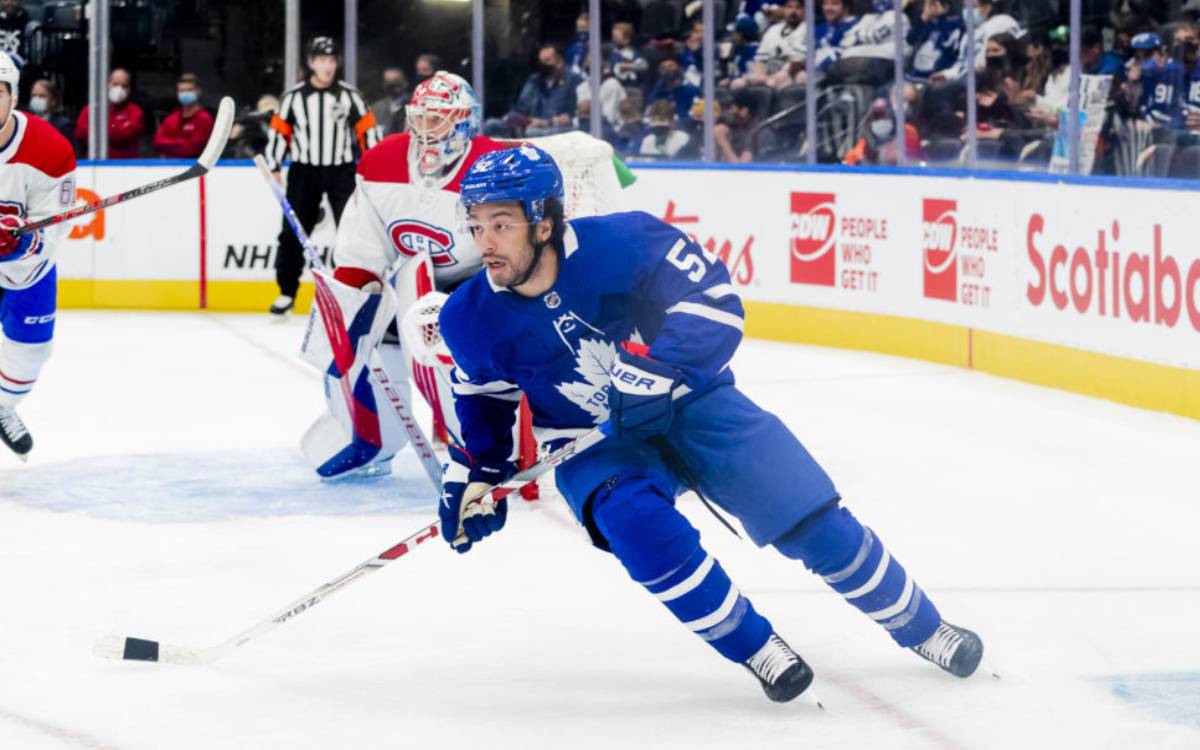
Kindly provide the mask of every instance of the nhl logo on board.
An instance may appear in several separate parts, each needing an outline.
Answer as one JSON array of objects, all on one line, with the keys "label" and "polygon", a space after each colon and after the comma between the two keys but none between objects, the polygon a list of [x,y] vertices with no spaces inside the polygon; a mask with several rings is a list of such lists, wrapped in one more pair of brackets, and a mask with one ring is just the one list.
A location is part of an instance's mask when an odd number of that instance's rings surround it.
[{"label": "nhl logo on board", "polygon": [[561,299],[556,291],[551,291],[543,297],[544,302],[549,309],[555,309],[561,305]]}]

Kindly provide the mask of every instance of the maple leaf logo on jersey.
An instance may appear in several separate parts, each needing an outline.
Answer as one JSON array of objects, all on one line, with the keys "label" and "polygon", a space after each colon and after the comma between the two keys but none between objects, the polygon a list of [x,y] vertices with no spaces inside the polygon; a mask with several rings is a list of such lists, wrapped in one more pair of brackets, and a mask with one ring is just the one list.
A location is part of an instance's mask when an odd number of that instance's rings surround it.
[{"label": "maple leaf logo on jersey", "polygon": [[575,371],[583,376],[583,380],[564,383],[555,386],[559,393],[588,413],[597,425],[602,423],[610,416],[607,395],[611,368],[616,356],[615,346],[609,341],[586,338],[578,341],[578,348],[575,352],[576,362]]}]

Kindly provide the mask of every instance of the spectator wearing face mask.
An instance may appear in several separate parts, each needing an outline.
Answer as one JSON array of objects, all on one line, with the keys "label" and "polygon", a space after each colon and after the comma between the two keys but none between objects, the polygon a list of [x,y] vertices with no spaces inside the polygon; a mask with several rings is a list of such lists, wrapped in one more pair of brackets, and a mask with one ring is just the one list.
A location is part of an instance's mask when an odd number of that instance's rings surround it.
[{"label": "spectator wearing face mask", "polygon": [[538,51],[538,69],[525,82],[512,112],[509,116],[510,128],[523,129],[526,136],[537,137],[568,131],[572,126],[572,120],[577,108],[577,88],[583,80],[581,75],[567,70],[562,52],[554,44],[543,44]]},{"label": "spectator wearing face mask", "polygon": [[575,23],[575,35],[565,54],[565,63],[568,71],[577,75],[583,75],[586,61],[589,56],[589,36],[590,14],[586,10],[577,16]]},{"label": "spectator wearing face mask", "polygon": [[[140,154],[140,144],[144,130],[144,117],[142,109],[130,100],[131,94],[131,80],[129,72],[121,67],[111,70],[108,82],[108,159],[124,159],[137,158]],[[86,105],[82,110],[76,122],[74,135],[81,152],[86,153],[88,143],[90,110]]]},{"label": "spectator wearing face mask", "polygon": [[649,113],[649,130],[644,136],[637,151],[638,155],[662,158],[674,158],[689,145],[690,137],[686,131],[673,127],[676,116],[674,107],[670,101],[660,100],[651,105]]},{"label": "spectator wearing face mask", "polygon": [[190,73],[183,73],[177,82],[177,100],[180,106],[164,119],[153,138],[153,146],[158,153],[167,158],[195,158],[202,152],[211,134],[214,124],[212,117],[199,103],[201,92],[197,77]]},{"label": "spectator wearing face mask", "polygon": [[1177,27],[1173,34],[1172,57],[1180,64],[1183,75],[1184,90],[1183,95],[1184,125],[1189,133],[1188,142],[1195,143],[1200,135],[1200,33],[1194,23],[1183,23]]},{"label": "spectator wearing face mask", "polygon": [[699,88],[685,81],[683,76],[683,72],[679,62],[671,58],[665,58],[659,64],[658,70],[659,76],[657,81],[648,98],[652,102],[663,100],[671,101],[675,106],[677,116],[681,125],[690,126],[691,120],[690,111],[693,103],[700,95]]},{"label": "spectator wearing face mask", "polygon": [[612,51],[604,68],[604,76],[612,75],[621,85],[628,87],[642,87],[648,68],[648,62],[633,45],[634,33],[634,26],[626,21],[613,24],[611,37],[612,43]]},{"label": "spectator wearing face mask", "polygon": [[442,69],[442,62],[440,56],[434,53],[423,53],[417,57],[414,67],[414,76],[412,80],[412,89],[415,90],[419,85],[433,76],[436,71]]},{"label": "spectator wearing face mask", "polygon": [[40,117],[48,122],[70,142],[73,136],[74,121],[61,107],[57,88],[54,83],[46,79],[39,79],[33,83],[28,104],[28,111]]},{"label": "spectator wearing face mask", "polygon": [[735,92],[727,112],[721,117],[721,121],[714,126],[714,139],[717,150],[718,161],[740,163],[748,163],[753,161],[757,153],[767,153],[775,150],[776,144],[773,132],[769,129],[764,129],[756,135],[756,130],[761,120],[762,113],[756,112],[757,100],[752,92],[743,89]]},{"label": "spectator wearing face mask", "polygon": [[[866,133],[842,160],[847,165],[897,165],[894,113],[887,100],[881,97],[873,101],[866,120]],[[910,163],[924,161],[926,156],[922,148],[917,128],[913,124],[906,123],[905,132],[905,148],[906,158]]]},{"label": "spectator wearing face mask", "polygon": [[641,99],[631,96],[620,103],[618,109],[618,122],[614,131],[608,135],[607,139],[619,156],[626,156],[636,153],[646,132],[646,127],[643,121],[642,104]]},{"label": "spectator wearing face mask", "polygon": [[766,84],[778,89],[804,80],[805,42],[804,3],[800,0],[786,0],[780,11],[781,20],[768,28],[762,35],[754,57],[745,74],[731,80],[731,88],[738,89],[747,85]]},{"label": "spectator wearing face mask", "polygon": [[405,127],[405,106],[408,101],[410,92],[407,83],[407,79],[402,69],[396,66],[389,66],[382,71],[382,96],[371,104],[371,109],[385,136],[403,131]]},{"label": "spectator wearing face mask", "polygon": [[[986,42],[994,35],[1003,33],[1018,36],[1021,31],[1019,23],[1012,17],[999,11],[998,0],[976,0],[971,11],[974,15],[975,59],[972,64],[976,71],[982,70],[986,63]],[[954,65],[931,75],[931,80],[961,80],[969,69],[967,58],[968,41],[964,25],[964,32],[961,37],[958,54]],[[965,7],[963,13],[970,12]]]}]

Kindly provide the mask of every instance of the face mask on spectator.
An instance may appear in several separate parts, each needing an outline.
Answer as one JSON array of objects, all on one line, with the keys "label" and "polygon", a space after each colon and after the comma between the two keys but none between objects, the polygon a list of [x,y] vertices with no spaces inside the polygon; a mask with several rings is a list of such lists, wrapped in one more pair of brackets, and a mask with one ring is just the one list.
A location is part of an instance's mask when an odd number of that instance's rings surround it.
[{"label": "face mask on spectator", "polygon": [[670,125],[659,123],[657,124],[652,124],[650,128],[651,133],[657,137],[660,138],[666,137],[669,133],[671,129]]},{"label": "face mask on spectator", "polygon": [[111,103],[122,103],[128,96],[128,89],[123,86],[115,85],[109,87],[108,96]]},{"label": "face mask on spectator", "polygon": [[1057,68],[1068,65],[1070,60],[1070,53],[1068,49],[1062,48],[1053,48],[1051,51],[1051,59],[1053,67]]},{"label": "face mask on spectator", "polygon": [[29,105],[30,111],[36,114],[44,114],[48,109],[48,99],[45,97],[36,96],[30,98]]},{"label": "face mask on spectator", "polygon": [[893,120],[887,117],[883,117],[872,121],[869,125],[870,131],[875,138],[881,141],[889,138],[893,135],[895,126]]},{"label": "face mask on spectator", "polygon": [[539,63],[538,68],[539,72],[546,78],[553,77],[557,71],[557,66],[553,64]]},{"label": "face mask on spectator", "polygon": [[1007,60],[1005,56],[999,55],[995,56],[990,56],[986,57],[986,65],[990,68],[996,70],[1004,70],[1007,66]]},{"label": "face mask on spectator", "polygon": [[965,8],[963,10],[963,17],[965,22],[970,16],[973,16],[973,23],[976,27],[983,23],[983,17],[978,7],[976,6],[969,9]]},{"label": "face mask on spectator", "polygon": [[674,84],[679,82],[682,78],[682,71],[679,69],[671,69],[663,72],[662,77],[663,81],[668,84]]},{"label": "face mask on spectator", "polygon": [[431,78],[433,76],[429,74],[417,74],[414,79],[413,86],[414,84],[414,89],[422,83]]},{"label": "face mask on spectator", "polygon": [[197,101],[198,97],[197,93],[194,91],[187,91],[178,93],[177,97],[180,104],[184,106],[188,106],[193,104]]}]

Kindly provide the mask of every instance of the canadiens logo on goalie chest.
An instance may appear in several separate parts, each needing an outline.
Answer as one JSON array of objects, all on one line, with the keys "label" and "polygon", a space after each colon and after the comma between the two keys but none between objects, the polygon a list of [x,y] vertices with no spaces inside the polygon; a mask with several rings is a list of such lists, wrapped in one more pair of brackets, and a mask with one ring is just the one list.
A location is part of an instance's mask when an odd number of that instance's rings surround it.
[{"label": "canadiens logo on goalie chest", "polygon": [[458,262],[452,253],[455,243],[453,233],[448,230],[413,219],[401,219],[391,223],[388,228],[389,237],[395,249],[401,254],[407,257],[412,257],[423,251],[427,251],[435,267],[445,267],[454,265]]}]

